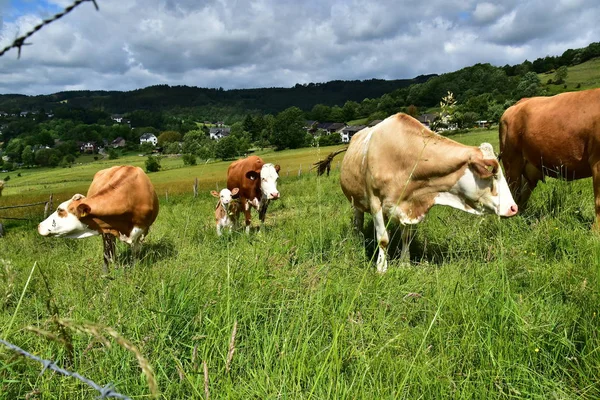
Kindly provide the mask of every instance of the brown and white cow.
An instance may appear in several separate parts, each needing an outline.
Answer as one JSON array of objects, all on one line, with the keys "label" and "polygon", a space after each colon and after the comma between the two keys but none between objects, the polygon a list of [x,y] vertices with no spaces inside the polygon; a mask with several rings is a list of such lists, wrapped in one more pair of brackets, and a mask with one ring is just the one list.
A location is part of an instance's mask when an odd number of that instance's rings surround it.
[{"label": "brown and white cow", "polygon": [[596,227],[600,226],[600,88],[584,91],[563,93],[550,97],[536,97],[523,99],[505,111],[501,119],[499,133],[501,157],[510,189],[520,207],[525,206],[533,190],[540,180],[544,180],[545,176],[560,177],[570,180],[592,177],[595,197]]},{"label": "brown and white cow", "polygon": [[[509,217],[517,214],[517,208],[490,144],[484,143],[478,147],[466,146],[439,135],[425,128],[419,121],[405,114],[400,113],[389,117],[373,127],[364,129],[353,136],[341,165],[340,181],[343,192],[354,207],[355,228],[362,232],[365,212],[372,214],[379,248],[377,262],[377,272],[385,272],[387,268],[387,248],[389,241],[386,225],[386,220],[393,219],[404,225],[416,224],[422,221],[429,209],[436,204],[450,206],[476,215],[493,214]],[[402,237],[403,246],[401,257],[406,262],[409,255],[408,236],[409,228],[405,228]]]},{"label": "brown and white cow", "polygon": [[115,237],[131,245],[134,252],[138,250],[140,245],[159,212],[159,202],[151,181],[141,168],[132,166],[117,166],[99,171],[95,174],[86,196],[77,193],[70,199],[60,204],[55,212],[37,226],[40,235],[73,238],[82,238],[102,234],[104,246],[104,271],[108,272],[108,263],[114,260],[115,246]]},{"label": "brown and white cow", "polygon": [[227,177],[227,188],[231,190],[235,188],[239,188],[238,196],[245,215],[246,233],[249,233],[251,221],[250,206],[258,210],[261,223],[263,225],[270,200],[274,200],[279,198],[280,194],[277,188],[278,173],[280,170],[280,165],[266,164],[259,156],[249,156],[249,157],[232,162],[228,168]]},{"label": "brown and white cow", "polygon": [[215,214],[216,228],[218,236],[221,236],[224,228],[231,231],[232,227],[236,227],[241,209],[239,201],[232,198],[238,193],[239,189],[235,188],[232,190],[225,188],[218,192],[214,191],[216,190],[211,191],[212,196],[219,199],[215,209]]}]

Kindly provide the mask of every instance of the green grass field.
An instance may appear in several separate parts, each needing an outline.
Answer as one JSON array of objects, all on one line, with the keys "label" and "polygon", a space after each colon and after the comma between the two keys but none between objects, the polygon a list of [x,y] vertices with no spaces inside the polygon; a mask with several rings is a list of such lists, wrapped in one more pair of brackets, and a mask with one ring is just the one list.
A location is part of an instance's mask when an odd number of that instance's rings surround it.
[{"label": "green grass field", "polygon": [[[104,385],[113,383],[117,391],[133,398],[151,398],[151,391],[145,374],[150,364],[162,399],[235,399],[479,399],[502,398],[535,399],[595,399],[600,396],[599,307],[600,240],[589,230],[595,217],[590,179],[569,183],[552,179],[536,188],[528,210],[511,219],[481,218],[445,207],[434,207],[420,226],[411,247],[412,266],[403,266],[397,261],[399,236],[393,228],[390,269],[384,276],[377,274],[371,259],[375,249],[370,218],[365,239],[351,232],[351,209],[340,188],[336,167],[329,178],[307,173],[309,164],[327,155],[333,148],[261,153],[265,160],[283,165],[279,186],[282,198],[271,205],[263,231],[247,235],[237,232],[217,238],[213,221],[214,200],[207,191],[224,185],[227,161],[184,168],[181,159],[163,159],[164,171],[149,175],[157,187],[162,207],[138,260],[133,260],[127,247],[118,243],[118,264],[108,277],[102,277],[102,246],[100,238],[76,240],[42,238],[35,230],[42,209],[26,214],[34,220],[7,222],[7,233],[0,241],[0,337]],[[91,399],[99,394],[74,379],[40,371],[40,364],[15,355],[0,346],[0,399]],[[23,176],[9,180],[0,205],[24,203],[53,193],[63,198],[86,189],[94,172],[110,163],[101,161],[66,169],[21,171]],[[492,129],[451,137],[472,145],[489,140],[497,149],[497,131]],[[194,177],[200,178],[202,190],[198,198],[191,196]],[[145,157],[111,161],[141,165]],[[122,345],[128,340],[143,359]]]}]

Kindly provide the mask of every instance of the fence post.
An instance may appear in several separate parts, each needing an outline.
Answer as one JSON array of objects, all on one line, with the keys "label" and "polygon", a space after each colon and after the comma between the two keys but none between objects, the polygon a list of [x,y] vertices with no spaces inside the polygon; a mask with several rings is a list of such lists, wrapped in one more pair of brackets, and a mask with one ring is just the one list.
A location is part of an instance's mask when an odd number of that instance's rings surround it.
[{"label": "fence post", "polygon": [[46,202],[44,210],[44,218],[45,220],[53,209],[53,194],[51,194],[48,202]]},{"label": "fence post", "polygon": [[196,176],[195,181],[193,187],[194,198],[196,198],[198,194],[198,179]]},{"label": "fence post", "polygon": [[298,177],[300,177],[302,172],[302,166],[301,163],[298,171]]},{"label": "fence post", "polygon": [[168,191],[165,191],[165,201],[168,202]]}]

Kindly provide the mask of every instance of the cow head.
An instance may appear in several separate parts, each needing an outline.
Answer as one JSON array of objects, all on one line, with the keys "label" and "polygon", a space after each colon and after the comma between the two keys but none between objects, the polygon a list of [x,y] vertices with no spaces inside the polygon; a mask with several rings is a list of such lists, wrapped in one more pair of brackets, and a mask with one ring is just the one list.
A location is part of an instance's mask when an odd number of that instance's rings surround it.
[{"label": "cow head", "polygon": [[452,201],[442,203],[460,208],[453,202],[457,200],[461,203],[464,210],[471,213],[480,215],[485,214],[495,214],[505,217],[514,216],[519,210],[513,198],[492,147],[490,143],[483,143],[468,161],[468,167],[449,193],[459,198]]},{"label": "cow head", "polygon": [[272,200],[277,199],[281,196],[277,188],[278,173],[280,170],[280,165],[276,165],[270,164],[264,164],[260,170],[260,172],[255,171],[251,171],[246,174],[246,177],[252,180],[259,179],[260,177],[260,187],[262,194],[263,198],[267,200]]},{"label": "cow head", "polygon": [[230,204],[233,199],[232,196],[234,196],[239,192],[239,188],[235,188],[232,190],[225,188],[220,191],[221,192],[211,191],[211,194],[215,197],[219,198],[221,204],[225,207],[226,207]]},{"label": "cow head", "polygon": [[51,236],[71,238],[83,238],[99,234],[99,232],[89,228],[87,224],[80,220],[86,217],[90,214],[91,210],[89,205],[85,203],[86,197],[80,194],[75,194],[71,199],[60,204],[56,211],[38,225],[38,233],[43,236]]}]

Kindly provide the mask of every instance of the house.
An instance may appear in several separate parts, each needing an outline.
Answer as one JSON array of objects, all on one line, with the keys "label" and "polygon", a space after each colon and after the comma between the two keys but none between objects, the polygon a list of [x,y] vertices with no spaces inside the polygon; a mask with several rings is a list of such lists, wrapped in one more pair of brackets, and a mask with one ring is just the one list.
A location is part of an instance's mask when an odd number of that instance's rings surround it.
[{"label": "house", "polygon": [[126,143],[126,141],[125,139],[121,137],[117,137],[117,138],[113,140],[110,144],[113,148],[125,147]]},{"label": "house", "polygon": [[86,153],[93,153],[97,151],[98,149],[97,144],[94,142],[83,142],[80,147],[80,151]]},{"label": "house", "polygon": [[214,127],[209,129],[209,135],[210,139],[218,140],[222,138],[230,135],[230,128],[228,127]]},{"label": "house", "polygon": [[144,133],[140,138],[140,144],[148,143],[152,143],[152,145],[156,146],[157,144],[157,138],[154,134],[150,133]]},{"label": "house", "polygon": [[364,125],[351,125],[353,126],[348,126],[344,127],[341,131],[341,138],[343,143],[348,143],[353,136],[358,132],[367,127]]},{"label": "house", "polygon": [[119,114],[112,114],[111,117],[112,120],[118,123],[121,123],[123,120],[123,115]]},{"label": "house", "polygon": [[325,131],[325,134],[331,134],[337,132],[341,132],[341,131],[346,125],[343,123],[326,122],[322,123],[318,123],[316,126],[317,130]]},{"label": "house", "polygon": [[421,114],[417,119],[425,126],[430,129],[433,122],[438,116],[437,114],[431,113],[424,113],[426,114]]},{"label": "house", "polygon": [[370,122],[367,126],[368,127],[372,127],[378,124],[384,120],[374,120]]}]

